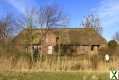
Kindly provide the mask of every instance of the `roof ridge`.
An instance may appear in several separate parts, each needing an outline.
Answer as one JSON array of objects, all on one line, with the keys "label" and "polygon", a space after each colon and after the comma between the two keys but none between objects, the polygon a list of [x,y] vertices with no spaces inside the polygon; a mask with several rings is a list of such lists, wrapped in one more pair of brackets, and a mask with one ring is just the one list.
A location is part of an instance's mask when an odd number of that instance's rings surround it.
[{"label": "roof ridge", "polygon": [[[82,28],[49,28],[49,30],[58,29],[73,29],[71,30],[76,29],[85,29],[83,30],[87,29],[94,30],[94,28],[84,28],[80,27]],[[45,30],[47,28],[33,28],[33,30],[41,30],[41,29]],[[28,29],[30,28],[26,28],[23,30]]]}]

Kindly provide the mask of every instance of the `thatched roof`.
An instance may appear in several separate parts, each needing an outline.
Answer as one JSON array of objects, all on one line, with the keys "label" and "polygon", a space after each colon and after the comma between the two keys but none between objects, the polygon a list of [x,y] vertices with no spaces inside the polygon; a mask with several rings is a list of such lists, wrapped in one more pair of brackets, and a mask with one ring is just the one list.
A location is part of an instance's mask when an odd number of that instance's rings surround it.
[{"label": "thatched roof", "polygon": [[74,30],[69,30],[69,32],[68,33],[70,42],[68,42],[74,44],[87,45],[94,45],[105,44],[106,42],[106,40],[99,34],[93,29],[88,29],[80,28],[82,29]]},{"label": "thatched roof", "polygon": [[32,31],[29,29],[25,29],[17,35],[13,40],[13,42],[14,42],[18,44],[28,44],[28,45],[32,43],[33,44],[38,44],[38,43],[40,40],[41,36],[39,30],[40,29],[32,29]]},{"label": "thatched roof", "polygon": [[[106,40],[99,34],[93,29],[91,28],[65,28],[59,29],[59,28],[57,29],[50,29],[49,32],[51,32],[57,36],[62,35],[61,37],[62,37],[61,43],[64,44],[72,44],[87,45],[96,45],[105,44],[106,42]],[[46,30],[44,29],[32,29],[32,40],[30,43],[31,34],[29,34],[27,29],[26,29],[24,30],[20,33],[20,34],[15,37],[14,41],[16,41],[20,43],[21,44],[27,44],[25,43],[30,44],[32,42],[34,44],[38,44],[40,40],[41,36],[40,35],[40,31],[42,30]]]}]

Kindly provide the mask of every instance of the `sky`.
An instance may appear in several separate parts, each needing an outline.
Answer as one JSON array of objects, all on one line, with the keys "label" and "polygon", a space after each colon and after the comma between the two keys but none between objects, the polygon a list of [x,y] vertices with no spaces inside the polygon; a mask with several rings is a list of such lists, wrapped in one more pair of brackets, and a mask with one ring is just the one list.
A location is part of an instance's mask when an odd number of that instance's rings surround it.
[{"label": "sky", "polygon": [[115,33],[115,32],[119,31],[119,0],[0,0],[0,17],[2,17],[7,13],[14,13],[16,15],[25,15],[25,13],[26,9],[34,7],[38,7],[43,5],[55,3],[59,5],[63,10],[65,14],[69,16],[70,20],[69,25],[69,27],[76,28],[80,27],[80,23],[81,25],[83,18],[84,20],[84,16],[86,16],[90,14],[94,13],[99,16],[101,23],[101,24],[103,28],[103,35],[107,40],[111,40],[113,36]]}]

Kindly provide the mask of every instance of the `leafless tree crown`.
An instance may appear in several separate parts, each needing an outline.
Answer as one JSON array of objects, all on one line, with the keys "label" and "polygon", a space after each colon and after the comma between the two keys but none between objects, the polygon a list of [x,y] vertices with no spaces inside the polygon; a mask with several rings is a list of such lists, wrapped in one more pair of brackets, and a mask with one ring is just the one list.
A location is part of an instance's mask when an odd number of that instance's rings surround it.
[{"label": "leafless tree crown", "polygon": [[94,28],[97,32],[101,34],[102,32],[102,28],[99,17],[94,15],[90,15],[86,17],[85,17],[83,22],[81,26],[85,28]]},{"label": "leafless tree crown", "polygon": [[113,37],[113,39],[119,41],[119,32],[116,32]]}]

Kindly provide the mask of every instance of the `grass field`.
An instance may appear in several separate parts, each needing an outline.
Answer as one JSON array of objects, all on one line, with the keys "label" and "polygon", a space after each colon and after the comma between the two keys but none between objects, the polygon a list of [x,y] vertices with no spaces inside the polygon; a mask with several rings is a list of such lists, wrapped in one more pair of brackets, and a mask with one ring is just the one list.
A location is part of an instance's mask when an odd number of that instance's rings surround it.
[{"label": "grass field", "polygon": [[84,72],[1,72],[0,75],[0,80],[109,80],[109,73],[104,73],[92,72],[88,73]]}]

